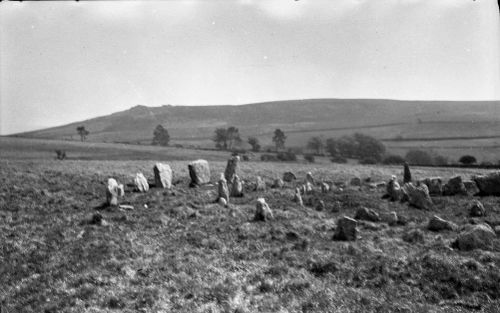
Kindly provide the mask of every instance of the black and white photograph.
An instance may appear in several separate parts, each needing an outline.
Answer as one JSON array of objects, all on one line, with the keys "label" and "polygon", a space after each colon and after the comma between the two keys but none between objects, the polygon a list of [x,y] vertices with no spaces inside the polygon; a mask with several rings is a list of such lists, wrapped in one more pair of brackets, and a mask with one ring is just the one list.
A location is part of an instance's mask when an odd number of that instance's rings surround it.
[{"label": "black and white photograph", "polygon": [[205,0],[97,1],[0,1],[0,313],[168,313],[379,313],[500,313],[500,13],[498,0]]}]

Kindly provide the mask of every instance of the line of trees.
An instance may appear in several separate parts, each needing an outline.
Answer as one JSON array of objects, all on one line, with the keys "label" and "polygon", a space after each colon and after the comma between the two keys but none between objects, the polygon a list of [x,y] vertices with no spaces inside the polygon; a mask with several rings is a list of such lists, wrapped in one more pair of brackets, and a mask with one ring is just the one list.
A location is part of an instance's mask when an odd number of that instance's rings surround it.
[{"label": "line of trees", "polygon": [[[238,128],[232,126],[227,128],[217,128],[214,132],[213,140],[217,149],[224,150],[232,150],[243,143]],[[276,129],[273,135],[272,140],[275,146],[276,151],[285,150],[286,134],[280,129]],[[250,145],[253,152],[257,152],[261,150],[262,147],[260,143],[258,138],[251,136],[253,137],[248,137],[247,142]]]}]

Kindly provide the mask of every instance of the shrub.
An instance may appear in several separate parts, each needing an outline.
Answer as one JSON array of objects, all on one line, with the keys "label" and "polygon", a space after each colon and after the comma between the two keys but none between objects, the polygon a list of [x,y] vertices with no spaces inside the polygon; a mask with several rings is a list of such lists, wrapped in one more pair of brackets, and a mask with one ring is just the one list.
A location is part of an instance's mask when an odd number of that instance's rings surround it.
[{"label": "shrub", "polygon": [[314,163],[315,162],[315,158],[313,154],[305,154],[304,157],[305,160],[311,163]]},{"label": "shrub", "polygon": [[56,154],[56,159],[61,160],[67,159],[66,158],[66,152],[63,150],[55,150]]},{"label": "shrub", "polygon": [[276,157],[280,161],[296,161],[297,159],[297,157],[295,153],[289,151],[287,152],[279,152]]},{"label": "shrub", "polygon": [[407,153],[405,158],[408,163],[412,165],[433,165],[434,163],[431,154],[426,151],[422,150],[414,149],[415,150],[411,150]]},{"label": "shrub", "polygon": [[400,165],[404,163],[405,161],[406,160],[402,157],[398,155],[387,155],[383,160],[383,164],[390,165]]},{"label": "shrub", "polygon": [[464,165],[470,165],[476,163],[477,161],[475,157],[470,155],[465,155],[461,157],[460,156],[459,162],[463,164]]},{"label": "shrub", "polygon": [[336,163],[347,163],[347,158],[346,158],[342,156],[335,156],[331,158],[331,162]]},{"label": "shrub", "polygon": [[377,160],[373,157],[365,157],[359,160],[359,164],[366,164],[364,165],[371,164],[377,164]]}]

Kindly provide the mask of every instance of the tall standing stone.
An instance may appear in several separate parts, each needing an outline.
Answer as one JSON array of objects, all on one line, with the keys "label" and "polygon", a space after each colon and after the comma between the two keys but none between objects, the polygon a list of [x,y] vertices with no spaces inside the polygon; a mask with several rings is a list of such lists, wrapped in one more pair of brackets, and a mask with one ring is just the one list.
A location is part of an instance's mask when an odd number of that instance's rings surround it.
[{"label": "tall standing stone", "polygon": [[222,198],[223,200],[224,198],[227,205],[229,202],[229,192],[226,179],[225,179],[223,174],[222,173],[218,183],[218,200]]},{"label": "tall standing stone", "polygon": [[188,168],[191,180],[190,187],[194,187],[209,183],[210,181],[210,172],[209,163],[205,160],[200,159],[189,163]]},{"label": "tall standing stone", "polygon": [[256,210],[254,218],[255,221],[265,221],[273,218],[273,214],[271,210],[266,202],[264,198],[258,198],[257,201],[256,206]]},{"label": "tall standing stone", "polygon": [[156,163],[153,169],[154,173],[155,185],[158,188],[163,188],[170,189],[172,184],[172,171],[169,165],[167,164],[160,163]]},{"label": "tall standing stone", "polygon": [[147,192],[149,189],[149,185],[147,180],[143,174],[141,173],[137,173],[135,178],[134,181],[135,188],[140,192]]},{"label": "tall standing stone", "polygon": [[238,175],[234,175],[231,186],[231,196],[234,197],[242,197],[243,195],[243,185]]},{"label": "tall standing stone", "polygon": [[311,172],[308,172],[306,175],[306,183],[311,183],[309,184],[315,185],[315,181],[313,177]]},{"label": "tall standing stone", "polygon": [[412,178],[409,166],[410,165],[406,162],[404,162],[404,179],[404,183],[408,183],[412,181]]},{"label": "tall standing stone", "polygon": [[229,159],[228,159],[226,168],[224,174],[224,176],[227,182],[229,182],[233,181],[234,175],[236,175],[238,171],[240,158],[239,156],[233,156]]},{"label": "tall standing stone", "polygon": [[118,198],[123,196],[124,194],[124,188],[122,184],[118,184],[116,180],[113,178],[109,178],[107,182],[106,193],[106,200],[107,204],[113,206],[117,206],[118,204]]}]

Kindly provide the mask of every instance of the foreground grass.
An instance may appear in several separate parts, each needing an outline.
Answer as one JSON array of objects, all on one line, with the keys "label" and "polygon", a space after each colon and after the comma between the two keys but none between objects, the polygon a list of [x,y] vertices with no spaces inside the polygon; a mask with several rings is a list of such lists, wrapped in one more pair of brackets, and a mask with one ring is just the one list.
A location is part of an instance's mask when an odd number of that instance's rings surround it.
[{"label": "foreground grass", "polygon": [[[103,207],[105,181],[110,176],[125,184],[130,183],[137,170],[152,178],[153,161],[67,161],[0,161],[0,261],[0,298],[2,307],[8,312],[469,312],[496,312],[500,306],[500,252],[497,241],[495,251],[460,252],[449,248],[457,234],[453,232],[433,233],[424,229],[428,220],[434,213],[462,225],[471,222],[466,213],[472,197],[435,197],[436,212],[427,212],[381,200],[382,191],[357,188],[305,197],[306,204],[322,198],[328,209],[318,213],[311,204],[302,209],[292,202],[293,186],[256,193],[251,190],[255,175],[261,175],[269,182],[287,170],[292,170],[302,179],[309,170],[319,179],[344,182],[354,176],[384,181],[392,174],[400,175],[400,167],[371,167],[363,166],[242,163],[241,176],[247,181],[245,197],[232,200],[229,209],[213,203],[216,197],[214,185],[191,190],[188,186],[187,161],[170,162],[174,170],[174,186],[172,190],[151,189],[147,194],[134,193],[130,186],[122,202],[134,206],[133,210]],[[354,216],[355,209],[364,205],[379,212],[395,211],[408,219],[408,224],[391,227],[383,223],[360,223],[360,240],[348,243],[331,240],[336,219],[344,215]],[[276,215],[270,222],[252,222],[255,200],[259,196],[264,196]],[[413,169],[414,177],[463,175],[467,177],[476,171],[461,169]],[[489,214],[476,222],[500,223],[499,198],[481,198]],[[413,229],[423,230],[423,241],[411,243],[402,240],[403,235]],[[211,162],[213,181],[224,168],[224,162]],[[98,211],[108,225],[93,224],[91,217]]]}]

